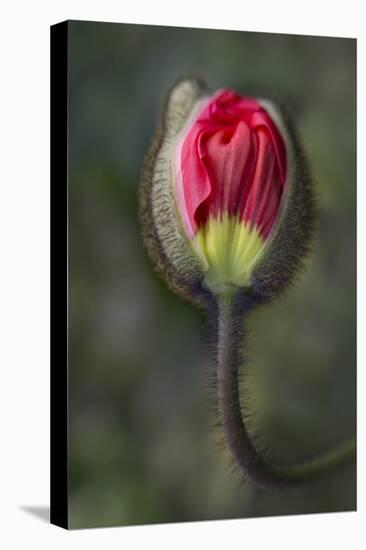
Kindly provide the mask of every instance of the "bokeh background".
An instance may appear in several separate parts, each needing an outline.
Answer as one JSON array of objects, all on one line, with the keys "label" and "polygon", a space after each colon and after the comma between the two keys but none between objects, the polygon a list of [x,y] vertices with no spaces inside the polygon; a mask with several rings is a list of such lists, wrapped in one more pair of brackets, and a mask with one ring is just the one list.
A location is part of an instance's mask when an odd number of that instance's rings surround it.
[{"label": "bokeh background", "polygon": [[313,254],[300,284],[276,304],[258,311],[251,321],[250,403],[255,421],[252,428],[266,442],[269,459],[287,462],[315,454],[356,433],[356,333],[355,255],[356,249],[356,40],[344,39],[84,22],[69,22],[69,224],[70,249],[69,280],[70,315],[69,376],[70,406],[69,482],[70,526],[74,528],[354,510],[356,505],[355,467],[351,465],[306,487],[280,492],[260,490],[249,484],[242,487],[239,476],[228,472],[226,452],[219,448],[207,388],[208,359],[202,333],[201,313],[172,294],[154,271],[143,248],[138,221],[138,187],[143,159],[154,131],[155,123],[164,95],[177,78],[188,73],[202,74],[213,88],[232,87],[242,92],[279,98],[293,113],[312,163],[319,200],[319,222]]}]

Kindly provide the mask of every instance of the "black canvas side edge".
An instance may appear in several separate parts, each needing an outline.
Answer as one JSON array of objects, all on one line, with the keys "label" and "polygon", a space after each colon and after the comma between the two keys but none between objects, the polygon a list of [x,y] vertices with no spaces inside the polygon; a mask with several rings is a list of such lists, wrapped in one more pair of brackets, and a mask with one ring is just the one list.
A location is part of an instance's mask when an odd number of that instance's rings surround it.
[{"label": "black canvas side edge", "polygon": [[51,448],[50,513],[50,522],[64,528],[68,528],[68,275],[68,214],[67,153],[68,61],[68,23],[64,22],[51,27],[51,167],[51,239],[51,374],[51,417],[50,421],[51,433]]}]

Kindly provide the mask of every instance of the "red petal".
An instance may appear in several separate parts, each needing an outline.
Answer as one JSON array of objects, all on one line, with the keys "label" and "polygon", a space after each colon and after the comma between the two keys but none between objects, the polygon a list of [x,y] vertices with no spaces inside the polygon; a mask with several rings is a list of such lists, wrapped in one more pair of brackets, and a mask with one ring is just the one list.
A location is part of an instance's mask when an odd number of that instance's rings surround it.
[{"label": "red petal", "polygon": [[259,228],[263,237],[267,237],[274,223],[277,213],[282,192],[282,185],[278,173],[277,160],[274,154],[272,141],[266,129],[260,129],[257,131],[258,143],[258,154],[256,159],[255,172],[251,186],[249,196],[245,205],[243,217],[246,221]]},{"label": "red petal", "polygon": [[257,229],[265,238],[269,235],[277,217],[286,176],[286,154],[285,143],[270,116],[254,99],[241,97],[230,90],[224,90],[205,102],[183,137],[177,149],[176,166],[178,206],[188,235],[191,239],[199,227],[206,223],[208,216],[219,217],[224,212],[255,225]]},{"label": "red petal", "polygon": [[[211,194],[209,198],[210,205],[209,210],[212,215],[217,216],[224,211],[234,216],[238,214],[239,204],[239,200],[248,178],[248,172],[246,168],[251,149],[251,141],[252,141],[250,129],[244,121],[240,121],[236,128],[229,126],[222,128],[207,139],[206,144],[206,153],[204,160],[211,183]],[[197,223],[203,222],[206,220],[197,220]]]}]

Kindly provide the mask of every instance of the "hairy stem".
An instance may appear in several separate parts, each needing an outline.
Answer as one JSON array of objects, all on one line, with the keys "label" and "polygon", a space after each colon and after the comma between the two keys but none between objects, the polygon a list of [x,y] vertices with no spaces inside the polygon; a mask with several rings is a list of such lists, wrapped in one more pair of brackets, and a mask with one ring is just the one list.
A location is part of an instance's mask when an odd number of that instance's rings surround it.
[{"label": "hairy stem", "polygon": [[217,362],[217,391],[220,417],[225,440],[235,461],[246,476],[259,485],[265,486],[284,487],[313,479],[321,476],[335,467],[350,460],[355,460],[356,452],[356,443],[353,439],[312,459],[296,464],[288,466],[277,466],[269,464],[261,457],[250,439],[241,410],[239,388],[239,368],[245,368],[241,351],[243,335],[243,319],[251,308],[249,304],[233,294],[218,299],[218,339]]}]

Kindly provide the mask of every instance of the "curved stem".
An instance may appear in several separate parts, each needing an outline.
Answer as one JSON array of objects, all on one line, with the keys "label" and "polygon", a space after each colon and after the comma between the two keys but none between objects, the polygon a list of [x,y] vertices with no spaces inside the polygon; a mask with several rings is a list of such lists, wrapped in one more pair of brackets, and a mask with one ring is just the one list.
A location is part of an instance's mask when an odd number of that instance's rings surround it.
[{"label": "curved stem", "polygon": [[233,294],[232,295],[218,298],[218,339],[217,362],[217,392],[221,422],[226,442],[235,461],[248,478],[260,485],[281,487],[307,481],[320,476],[348,460],[355,459],[356,449],[356,440],[351,440],[317,457],[301,463],[288,466],[276,466],[268,464],[258,453],[249,436],[241,410],[238,373],[243,361],[241,350],[243,335],[243,319],[252,306]]}]

